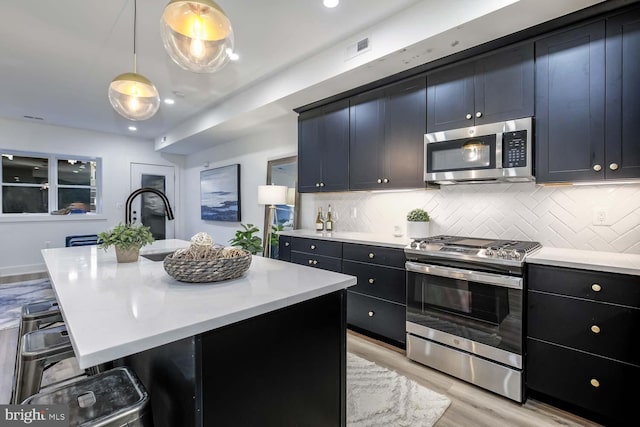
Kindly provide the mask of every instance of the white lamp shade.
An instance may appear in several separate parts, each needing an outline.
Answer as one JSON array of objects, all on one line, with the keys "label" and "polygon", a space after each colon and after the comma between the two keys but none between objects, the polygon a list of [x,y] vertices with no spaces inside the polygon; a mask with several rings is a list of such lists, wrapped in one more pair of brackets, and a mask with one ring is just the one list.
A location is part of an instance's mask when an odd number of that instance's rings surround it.
[{"label": "white lamp shade", "polygon": [[200,73],[209,73],[217,71],[226,65],[234,47],[234,36],[230,21],[220,6],[211,0],[171,0],[165,8],[161,21],[161,36],[165,49],[174,62],[185,70]]},{"label": "white lamp shade", "polygon": [[268,205],[285,204],[287,199],[287,186],[271,185],[259,185],[258,188],[258,204],[263,205]]}]

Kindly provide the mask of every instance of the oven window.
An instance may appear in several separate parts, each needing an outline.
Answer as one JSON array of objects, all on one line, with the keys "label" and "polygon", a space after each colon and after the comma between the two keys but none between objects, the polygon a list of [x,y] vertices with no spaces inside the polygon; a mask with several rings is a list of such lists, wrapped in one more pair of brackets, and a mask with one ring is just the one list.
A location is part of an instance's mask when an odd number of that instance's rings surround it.
[{"label": "oven window", "polygon": [[505,350],[521,355],[522,339],[522,290],[507,288],[464,280],[454,279],[412,272],[407,272],[407,321]]},{"label": "oven window", "polygon": [[433,143],[427,145],[428,158],[427,159],[429,172],[437,172],[463,170],[486,169],[495,168],[495,160],[496,138],[495,134],[477,137]]}]

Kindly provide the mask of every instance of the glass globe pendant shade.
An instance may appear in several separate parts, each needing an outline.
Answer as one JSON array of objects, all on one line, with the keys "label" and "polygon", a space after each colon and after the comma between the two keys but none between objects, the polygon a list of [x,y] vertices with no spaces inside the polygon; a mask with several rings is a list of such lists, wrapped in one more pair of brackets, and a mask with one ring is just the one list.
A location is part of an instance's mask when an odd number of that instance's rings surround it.
[{"label": "glass globe pendant shade", "polygon": [[157,89],[149,79],[137,73],[125,73],[114,78],[109,87],[108,94],[109,101],[114,109],[122,116],[127,119],[137,121],[146,120],[154,116],[158,110],[160,105],[160,98]]},{"label": "glass globe pendant shade", "polygon": [[186,70],[199,73],[212,73],[224,67],[227,63],[234,47],[234,36],[230,21],[220,6],[210,0],[171,0],[164,9],[161,21],[161,36],[165,49],[174,62]]}]

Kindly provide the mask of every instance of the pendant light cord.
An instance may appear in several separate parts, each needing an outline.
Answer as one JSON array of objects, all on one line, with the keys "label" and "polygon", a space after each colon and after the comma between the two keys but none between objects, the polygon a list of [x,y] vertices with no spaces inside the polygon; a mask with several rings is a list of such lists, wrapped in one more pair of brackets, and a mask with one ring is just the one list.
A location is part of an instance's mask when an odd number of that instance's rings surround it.
[{"label": "pendant light cord", "polygon": [[136,38],[137,16],[137,0],[134,0],[134,17],[133,38],[133,57],[134,61],[133,66],[134,73],[137,73],[137,69],[136,48]]}]

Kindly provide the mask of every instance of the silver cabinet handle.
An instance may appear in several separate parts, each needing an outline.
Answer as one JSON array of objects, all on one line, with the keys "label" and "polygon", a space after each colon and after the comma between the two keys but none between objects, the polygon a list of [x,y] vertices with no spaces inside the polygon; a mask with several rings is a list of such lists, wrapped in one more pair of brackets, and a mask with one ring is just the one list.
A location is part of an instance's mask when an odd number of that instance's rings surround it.
[{"label": "silver cabinet handle", "polygon": [[599,381],[596,379],[592,379],[591,378],[590,383],[593,387],[598,388],[600,385]]},{"label": "silver cabinet handle", "polygon": [[601,330],[599,326],[595,325],[592,325],[590,329],[591,329],[591,331],[595,334],[599,334]]},{"label": "silver cabinet handle", "polygon": [[467,113],[465,117],[466,117],[467,120],[471,120],[473,117],[471,113]]},{"label": "silver cabinet handle", "polygon": [[318,261],[317,260],[313,260],[313,265],[317,265],[318,263]]},{"label": "silver cabinet handle", "polygon": [[312,244],[310,247],[311,250],[315,250],[316,248],[316,246]]},{"label": "silver cabinet handle", "polygon": [[375,280],[374,278],[369,278],[368,281],[369,284],[374,284]]},{"label": "silver cabinet handle", "polygon": [[375,312],[373,311],[369,311],[368,314],[369,317],[373,317],[375,314]]},{"label": "silver cabinet handle", "polygon": [[285,242],[285,247],[291,246],[290,245],[290,243],[289,242]]},{"label": "silver cabinet handle", "polygon": [[320,184],[320,187],[324,187],[325,185],[322,181]]},{"label": "silver cabinet handle", "polygon": [[373,253],[369,253],[368,257],[371,259],[373,259],[375,256],[375,254]]},{"label": "silver cabinet handle", "polygon": [[382,183],[382,179],[377,179],[377,183],[380,183],[378,184]]},{"label": "silver cabinet handle", "polygon": [[389,179],[385,178],[383,181],[383,183],[388,183],[389,181]]},{"label": "silver cabinet handle", "polygon": [[308,262],[309,265],[312,265],[313,264],[313,260],[309,259]]},{"label": "silver cabinet handle", "polygon": [[601,285],[594,283],[593,285],[592,283],[591,289],[595,292],[600,292],[602,289]]},{"label": "silver cabinet handle", "polygon": [[478,118],[482,117],[483,113],[482,115],[482,112],[478,111],[477,113],[476,111],[476,118]]},{"label": "silver cabinet handle", "polygon": [[619,167],[620,166],[616,163],[611,163],[609,166],[610,170],[613,170],[614,171],[618,169]]},{"label": "silver cabinet handle", "polygon": [[601,171],[602,170],[602,166],[598,164],[597,164],[593,166],[593,170],[597,172]]}]

